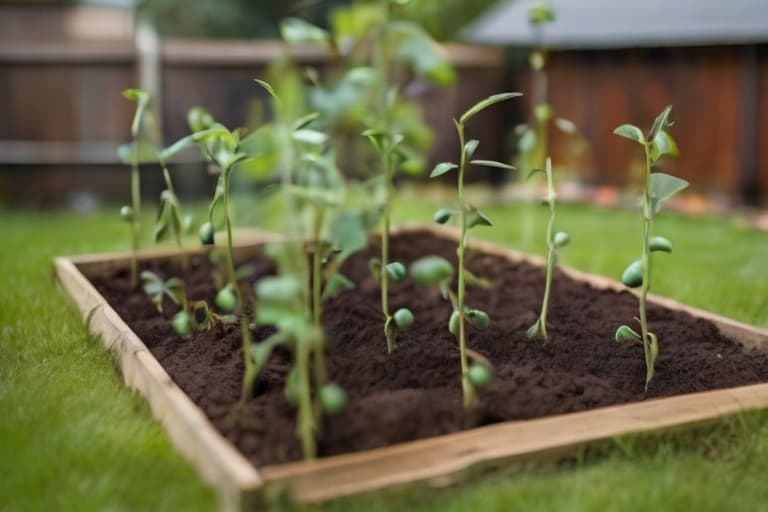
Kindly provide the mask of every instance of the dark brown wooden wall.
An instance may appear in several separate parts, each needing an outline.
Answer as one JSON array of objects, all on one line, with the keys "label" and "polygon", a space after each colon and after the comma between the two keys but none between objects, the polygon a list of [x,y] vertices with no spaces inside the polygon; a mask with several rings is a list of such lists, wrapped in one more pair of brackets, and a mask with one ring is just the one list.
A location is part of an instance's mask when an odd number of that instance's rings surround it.
[{"label": "dark brown wooden wall", "polygon": [[[672,103],[675,123],[672,132],[678,141],[682,153],[679,159],[666,161],[660,165],[691,181],[695,188],[707,193],[718,192],[735,197],[768,199],[768,55],[765,47],[718,47],[555,52],[550,58],[550,101],[559,115],[573,120],[591,143],[592,149],[587,165],[595,182],[626,185],[633,160],[641,157],[637,146],[612,134],[614,127],[629,122],[646,129],[665,106]],[[553,155],[562,157],[566,142],[561,134],[553,134]]]}]

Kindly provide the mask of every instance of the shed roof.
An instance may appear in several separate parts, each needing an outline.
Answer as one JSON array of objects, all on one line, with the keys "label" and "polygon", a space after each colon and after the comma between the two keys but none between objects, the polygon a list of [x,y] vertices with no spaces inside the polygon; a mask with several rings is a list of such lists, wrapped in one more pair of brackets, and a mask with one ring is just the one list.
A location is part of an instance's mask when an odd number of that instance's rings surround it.
[{"label": "shed roof", "polygon": [[[543,27],[544,40],[548,46],[556,48],[601,48],[714,45],[768,42],[768,0],[551,0],[550,4],[556,11],[556,20]],[[534,32],[528,21],[528,9],[539,0],[503,0],[468,26],[462,33],[462,38],[473,43],[529,46],[535,44]]]}]

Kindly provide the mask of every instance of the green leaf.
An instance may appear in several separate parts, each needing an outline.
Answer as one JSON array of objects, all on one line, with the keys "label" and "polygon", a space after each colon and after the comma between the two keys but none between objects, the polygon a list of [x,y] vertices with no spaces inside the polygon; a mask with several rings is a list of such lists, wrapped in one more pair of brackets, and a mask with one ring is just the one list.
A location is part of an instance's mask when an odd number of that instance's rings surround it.
[{"label": "green leaf", "polygon": [[640,144],[645,144],[645,139],[643,135],[642,130],[636,126],[629,124],[625,124],[616,128],[613,133],[620,136],[631,140],[636,142]]},{"label": "green leaf", "polygon": [[656,162],[660,158],[666,155],[674,157],[679,156],[679,149],[673,137],[665,130],[660,130],[656,135],[650,145],[650,154],[652,162]]},{"label": "green leaf", "polygon": [[497,103],[521,96],[521,93],[513,92],[508,92],[494,95],[484,99],[475,104],[462,115],[459,120],[459,123],[464,124],[475,115],[485,109]]},{"label": "green leaf", "polygon": [[401,308],[396,311],[393,316],[394,321],[398,328],[402,330],[407,329],[413,325],[414,321],[414,316],[410,310],[406,308]]},{"label": "green leaf", "polygon": [[570,242],[570,237],[568,233],[560,231],[562,232],[556,232],[553,238],[553,243],[557,248],[561,248],[567,246]]},{"label": "green leaf", "polygon": [[410,274],[416,282],[424,286],[434,286],[439,284],[452,276],[454,272],[454,266],[447,260],[439,256],[426,256],[412,263],[410,269]]},{"label": "green leaf", "polygon": [[545,170],[540,168],[537,168],[530,171],[527,177],[527,179],[529,179],[535,175],[539,173],[540,173],[545,176],[546,176],[546,172]]},{"label": "green leaf", "polygon": [[470,207],[470,210],[468,211],[467,226],[468,228],[472,228],[479,225],[488,226],[493,226],[492,222],[482,211],[475,207]]},{"label": "green leaf", "polygon": [[657,134],[664,130],[673,124],[669,120],[669,116],[673,107],[669,104],[655,120],[653,124],[651,129],[648,134],[647,140],[651,141],[655,140]]},{"label": "green leaf", "polygon": [[313,112],[294,121],[293,126],[294,132],[305,128],[318,118],[321,115],[317,112]]},{"label": "green leaf", "polygon": [[388,277],[394,281],[401,281],[406,277],[407,271],[405,267],[402,263],[398,262],[392,262],[386,265],[386,270]]},{"label": "green leaf", "polygon": [[332,221],[329,229],[330,237],[330,242],[341,251],[339,257],[342,261],[352,254],[366,247],[368,241],[367,232],[363,220],[363,214],[351,211],[345,211],[336,216]]},{"label": "green leaf", "polygon": [[489,167],[496,168],[513,171],[518,170],[514,166],[504,163],[496,161],[486,160],[473,160],[469,162],[474,165]]},{"label": "green leaf", "polygon": [[639,334],[630,327],[625,325],[621,325],[615,333],[615,341],[620,342],[638,340],[641,338],[641,335]]},{"label": "green leaf", "polygon": [[268,92],[268,93],[275,101],[280,102],[279,98],[271,85],[265,81],[258,79],[254,79],[255,82]]},{"label": "green leaf", "polygon": [[635,288],[641,286],[643,282],[643,265],[641,260],[635,260],[626,268],[622,275],[621,280],[623,284],[631,288]]},{"label": "green leaf", "polygon": [[525,154],[533,150],[536,145],[536,136],[535,131],[529,128],[526,128],[519,137],[517,145],[520,152]]},{"label": "green leaf", "polygon": [[651,197],[653,214],[657,214],[660,211],[662,203],[677,193],[689,186],[688,182],[674,176],[661,172],[657,172],[650,175],[650,193]]},{"label": "green leaf", "polygon": [[562,132],[571,135],[577,132],[576,126],[574,122],[570,120],[565,118],[558,117],[554,119],[555,126]]},{"label": "green leaf", "polygon": [[465,143],[464,149],[465,153],[465,157],[467,160],[471,159],[478,147],[480,142],[476,139],[472,139]]},{"label": "green leaf", "polygon": [[663,252],[672,253],[672,245],[670,241],[666,238],[662,236],[653,236],[649,241],[649,248],[651,252]]},{"label": "green leaf", "polygon": [[444,224],[449,221],[454,212],[455,211],[451,209],[443,208],[436,211],[433,218],[435,222],[440,224]]},{"label": "green leaf", "polygon": [[216,123],[212,115],[205,109],[199,106],[192,106],[187,113],[187,123],[192,132],[200,132],[210,128]]},{"label": "green leaf", "polygon": [[489,326],[491,321],[489,315],[483,311],[475,309],[468,309],[465,313],[465,317],[470,324],[479,329],[483,329]]},{"label": "green leaf", "polygon": [[430,178],[437,177],[447,173],[452,170],[458,167],[456,164],[448,162],[444,162],[437,165],[430,174]]},{"label": "green leaf", "polygon": [[328,141],[328,137],[325,133],[315,130],[305,128],[305,129],[298,130],[293,132],[292,136],[295,141],[306,144],[316,146],[322,146]]},{"label": "green leaf", "polygon": [[299,18],[290,17],[283,20],[280,25],[280,30],[281,36],[286,42],[295,44],[302,43],[327,43],[330,39],[329,33],[323,29]]},{"label": "green leaf", "polygon": [[322,297],[323,300],[334,298],[344,291],[355,288],[355,283],[345,276],[339,273],[335,273],[328,279],[325,285]]}]

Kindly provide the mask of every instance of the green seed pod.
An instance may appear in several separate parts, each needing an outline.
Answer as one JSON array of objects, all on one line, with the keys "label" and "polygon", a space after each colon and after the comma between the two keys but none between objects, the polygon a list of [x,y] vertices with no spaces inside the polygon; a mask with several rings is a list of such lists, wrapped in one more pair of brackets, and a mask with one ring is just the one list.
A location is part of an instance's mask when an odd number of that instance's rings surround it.
[{"label": "green seed pod", "polygon": [[622,324],[617,330],[615,334],[615,339],[617,342],[621,342],[640,339],[641,335],[628,326]]},{"label": "green seed pod", "polygon": [[434,286],[445,280],[453,275],[454,269],[450,262],[443,258],[438,256],[426,256],[412,263],[410,270],[412,276],[416,282],[424,286]]},{"label": "green seed pod", "polygon": [[458,337],[460,332],[460,322],[461,318],[458,312],[454,310],[451,315],[449,321],[449,332],[456,337]]},{"label": "green seed pod", "polygon": [[201,225],[199,232],[199,236],[201,241],[203,245],[214,245],[215,241],[214,230],[213,226],[210,222],[206,222]]},{"label": "green seed pod", "polygon": [[177,335],[183,337],[190,336],[192,329],[192,321],[190,316],[188,312],[182,310],[175,314],[172,320],[172,326]]},{"label": "green seed pod", "polygon": [[396,324],[399,329],[407,329],[413,325],[414,321],[414,317],[412,313],[409,309],[405,308],[401,308],[396,311],[393,316],[394,320]]},{"label": "green seed pod", "polygon": [[449,221],[453,214],[453,210],[443,208],[435,212],[434,217],[434,221],[440,224],[444,224]]},{"label": "green seed pod", "polygon": [[230,285],[228,285],[220,290],[217,294],[215,298],[215,302],[217,306],[222,310],[226,312],[230,312],[234,311],[236,304],[236,297]]},{"label": "green seed pod", "polygon": [[466,310],[465,316],[467,319],[474,327],[482,329],[487,328],[490,324],[490,319],[488,315],[483,311],[474,309]]},{"label": "green seed pod", "polygon": [[477,389],[484,389],[490,384],[493,378],[493,374],[489,367],[483,364],[476,363],[469,366],[467,373],[467,377],[471,384]]},{"label": "green seed pod", "polygon": [[561,248],[567,246],[570,242],[570,237],[568,233],[564,232],[557,232],[553,238],[553,242],[556,248]]},{"label": "green seed pod", "polygon": [[670,241],[666,238],[661,236],[653,236],[649,241],[649,248],[651,252],[663,252],[672,253],[672,245]]},{"label": "green seed pod", "polygon": [[386,265],[386,271],[390,279],[396,281],[400,281],[404,279],[407,272],[405,267],[402,263],[398,262],[393,262]]},{"label": "green seed pod", "polygon": [[132,207],[128,206],[123,206],[120,210],[120,215],[123,220],[127,222],[132,222],[134,218],[134,212]]},{"label": "green seed pod", "polygon": [[631,288],[634,288],[642,285],[643,279],[643,266],[641,260],[636,260],[627,267],[623,273],[621,279],[622,283]]},{"label": "green seed pod", "polygon": [[322,407],[326,414],[335,415],[343,411],[347,403],[347,394],[340,386],[332,383],[323,386],[320,390],[319,396]]}]

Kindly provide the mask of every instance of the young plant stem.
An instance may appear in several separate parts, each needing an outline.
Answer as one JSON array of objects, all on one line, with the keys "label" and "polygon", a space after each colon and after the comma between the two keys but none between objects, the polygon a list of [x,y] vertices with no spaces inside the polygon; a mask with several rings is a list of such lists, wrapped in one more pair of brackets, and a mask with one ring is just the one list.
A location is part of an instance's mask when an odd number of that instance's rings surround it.
[{"label": "young plant stem", "polygon": [[316,445],[314,435],[315,426],[314,411],[312,404],[309,371],[310,348],[314,344],[314,340],[300,340],[297,340],[297,358],[296,362],[299,374],[299,389],[298,434],[301,441],[304,458],[310,460],[316,458]]},{"label": "young plant stem", "polygon": [[555,196],[551,169],[548,164],[547,174],[548,188],[548,202],[550,214],[546,232],[548,252],[547,251],[545,288],[540,317],[540,333],[545,343],[548,339],[547,330],[547,318],[548,306],[550,295],[552,276],[556,254],[556,249],[553,237],[553,229],[556,216],[555,201]]},{"label": "young plant stem", "polygon": [[[313,233],[314,249],[312,257],[312,315],[313,323],[318,333],[322,333],[322,287],[323,283],[322,272],[322,254],[320,244],[320,239],[325,216],[325,210],[321,207],[315,207]],[[315,343],[314,357],[315,385],[319,387],[325,383],[326,377],[324,350],[324,342],[322,335],[318,334]]]},{"label": "young plant stem", "polygon": [[237,282],[234,261],[234,253],[233,244],[232,225],[230,205],[230,184],[231,174],[230,169],[223,169],[224,186],[223,205],[226,231],[227,233],[227,261],[228,283],[232,287],[232,291],[235,295],[237,302],[236,310],[240,309],[242,305],[241,296]]},{"label": "young plant stem", "polygon": [[243,346],[244,375],[239,407],[241,414],[252,392],[254,383],[257,375],[255,369],[254,363],[250,353],[251,341],[248,319],[243,315],[240,320],[241,335]]},{"label": "young plant stem", "polygon": [[[179,250],[179,255],[183,272],[185,273],[188,271],[189,263],[189,257],[182,250],[181,234],[174,230],[175,241]],[[175,192],[169,172],[167,168],[163,163],[163,173],[167,188],[174,198],[176,196]]]},{"label": "young plant stem", "polygon": [[[389,241],[391,217],[390,201],[393,176],[392,161],[390,153],[391,147],[385,147],[381,153],[381,171],[384,176],[384,203],[382,215],[383,225],[381,236],[381,264],[380,273],[381,309],[385,319],[385,332],[388,354],[392,353],[396,347],[393,331],[387,329],[393,319],[389,310],[388,292],[389,278],[387,267],[389,260]],[[378,43],[374,53],[375,66],[380,76],[381,90],[379,94],[379,115],[383,123],[383,128],[388,134],[390,126],[390,115],[388,101],[389,65],[391,58],[389,47],[387,28],[390,20],[390,0],[382,0],[381,2],[385,16],[381,26]]]},{"label": "young plant stem", "polygon": [[[388,152],[383,152],[383,160],[382,164],[385,171],[383,225],[381,236],[381,263],[380,276],[381,298],[381,306],[382,312],[385,318],[385,326],[388,325],[392,318],[389,310],[388,291],[388,282],[389,278],[387,268],[389,257],[390,208],[391,179],[391,159]],[[389,355],[395,350],[396,346],[395,341],[385,327],[385,334],[387,341],[387,346]]]},{"label": "young plant stem", "polygon": [[466,347],[465,302],[465,249],[468,227],[467,213],[464,198],[464,174],[467,162],[465,143],[464,125],[457,121],[456,126],[461,150],[460,163],[458,173],[458,184],[457,182],[460,222],[460,238],[457,252],[458,260],[458,280],[457,303],[459,318],[459,341],[463,403],[465,408],[472,406],[475,401],[475,394],[474,389],[467,376],[468,366]]},{"label": "young plant stem", "polygon": [[652,229],[652,221],[653,217],[651,195],[651,185],[650,181],[652,165],[652,161],[650,151],[650,143],[645,143],[644,146],[646,161],[646,166],[643,205],[643,235],[642,260],[643,277],[639,300],[639,311],[641,327],[641,334],[643,343],[646,366],[646,391],[653,374],[653,362],[651,359],[651,342],[647,322],[646,307],[647,295],[650,288],[651,272],[651,260],[649,240]]},{"label": "young plant stem", "polygon": [[137,253],[140,243],[140,209],[141,205],[140,194],[140,175],[138,159],[138,140],[134,137],[134,145],[132,155],[131,184],[132,206],[133,211],[132,228],[132,247],[131,270],[131,284],[134,289],[139,285],[138,279],[139,278]]}]

